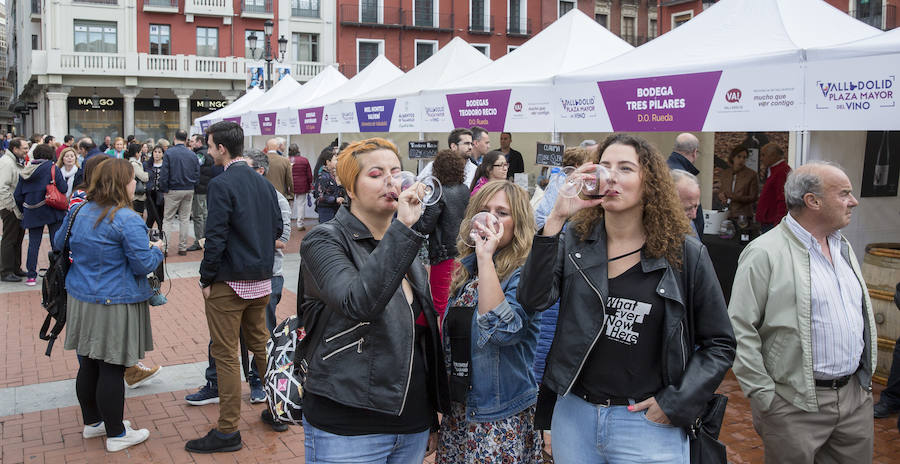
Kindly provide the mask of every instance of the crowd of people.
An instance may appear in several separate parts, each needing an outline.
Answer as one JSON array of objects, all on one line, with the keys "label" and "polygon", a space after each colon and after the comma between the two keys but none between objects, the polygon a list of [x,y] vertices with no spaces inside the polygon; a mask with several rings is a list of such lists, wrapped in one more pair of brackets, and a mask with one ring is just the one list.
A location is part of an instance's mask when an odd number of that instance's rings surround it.
[{"label": "crowd of people", "polygon": [[[765,231],[742,254],[728,305],[705,246],[698,169],[699,140],[689,133],[679,135],[668,158],[640,136],[618,134],[565,150],[563,164],[572,168],[553,173],[535,197],[509,179],[523,170],[521,154],[510,147],[511,134],[501,133],[501,150],[490,150],[490,133],[479,127],[456,129],[411,187],[402,189],[403,158],[394,143],[379,137],[324,147],[312,168],[297,146],[272,137],[262,150],[245,150],[241,126],[225,120],[192,137],[176,130],[172,143],[107,138],[100,148],[89,138],[66,137],[58,148],[50,137],[33,146],[23,138],[12,138],[0,162],[3,281],[36,285],[38,249],[46,226],[53,249],[69,248],[67,349],[76,351],[79,363],[76,385],[86,438],[104,437],[110,453],[145,441],[151,433],[123,419],[125,386],[140,386],[161,370],[139,361],[154,347],[149,312],[152,279],[167,255],[166,242],[148,230],[178,230],[177,254],[202,251],[198,280],[210,336],[206,384],[185,398],[190,405],[218,403],[219,420],[205,436],[186,442],[188,452],[210,453],[240,450],[241,366],[250,385],[250,403],[265,403],[266,342],[277,324],[276,312],[284,287],[283,252],[293,229],[306,230],[306,207],[313,206],[320,218],[301,241],[298,313],[308,332],[303,408],[306,462],[420,462],[431,452],[438,463],[485,462],[543,463],[550,455],[558,463],[643,462],[690,463],[690,432],[730,368],[750,399],[755,427],[764,442],[766,462],[871,462],[873,443],[872,377],[876,351],[874,316],[858,262],[841,232],[857,203],[849,178],[838,165],[816,161],[790,171],[780,147],[768,143],[760,149],[769,173],[758,198],[757,174],[745,167],[747,147],[733,148],[719,195],[735,215],[747,215],[753,209]],[[560,193],[568,181],[592,175],[599,167],[609,174],[597,198]],[[440,199],[425,206],[425,186],[432,176],[442,184]],[[64,209],[47,203],[48,184],[70,199]],[[289,429],[266,408],[260,419],[276,432]],[[20,268],[24,231],[30,236],[25,271]]]}]

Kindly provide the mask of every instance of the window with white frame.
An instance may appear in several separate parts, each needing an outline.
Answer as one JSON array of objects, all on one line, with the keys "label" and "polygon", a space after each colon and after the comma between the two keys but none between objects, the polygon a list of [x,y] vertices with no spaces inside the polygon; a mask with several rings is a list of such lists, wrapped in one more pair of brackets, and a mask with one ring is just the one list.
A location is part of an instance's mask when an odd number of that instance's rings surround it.
[{"label": "window with white frame", "polygon": [[471,44],[471,46],[482,53],[487,57],[490,58],[490,45],[488,44]]},{"label": "window with white frame", "polygon": [[490,32],[491,28],[490,13],[490,5],[489,0],[470,0],[470,30],[478,32]]},{"label": "window with white frame", "polygon": [[380,23],[382,15],[381,10],[381,0],[360,0],[359,6],[360,10],[360,23]]},{"label": "window with white frame", "polygon": [[559,0],[558,5],[558,17],[561,17],[567,13],[575,8],[575,0]]},{"label": "window with white frame", "polygon": [[438,41],[432,40],[415,40],[415,64],[417,66],[429,58],[437,52],[438,48]]},{"label": "window with white frame", "polygon": [[415,26],[434,27],[439,26],[436,22],[436,16],[438,9],[437,0],[413,0],[414,13],[413,17]]},{"label": "window with white frame", "polygon": [[113,22],[87,21],[83,20],[74,20],[74,48],[76,52],[117,53],[117,23]]},{"label": "window with white frame", "polygon": [[370,64],[380,55],[384,53],[384,40],[359,40],[357,40],[357,72],[361,72],[366,67]]},{"label": "window with white frame", "polygon": [[292,8],[292,16],[301,17],[309,17],[316,18],[320,17],[319,0],[292,0],[291,4]]},{"label": "window with white frame", "polygon": [[682,25],[690,20],[693,16],[693,11],[691,10],[671,14],[672,22],[671,20],[672,29],[676,28]]},{"label": "window with white frame", "polygon": [[508,8],[507,31],[511,34],[528,34],[527,19],[527,0],[508,0]]},{"label": "window with white frame", "polygon": [[149,53],[156,55],[169,55],[171,50],[170,45],[171,36],[170,35],[170,25],[150,24],[149,31]]},{"label": "window with white frame", "polygon": [[518,48],[520,47],[518,46],[508,45],[507,48],[507,53],[511,53],[512,52]]},{"label": "window with white frame", "polygon": [[217,28],[197,27],[197,56],[205,56],[218,57],[218,32]]},{"label": "window with white frame", "polygon": [[595,16],[595,21],[602,26],[608,28],[608,15],[606,14],[600,13],[596,13]]},{"label": "window with white frame", "polygon": [[318,62],[319,58],[318,54],[319,36],[318,34],[305,33],[292,33],[292,48],[294,51],[294,55],[295,61],[302,62]]}]

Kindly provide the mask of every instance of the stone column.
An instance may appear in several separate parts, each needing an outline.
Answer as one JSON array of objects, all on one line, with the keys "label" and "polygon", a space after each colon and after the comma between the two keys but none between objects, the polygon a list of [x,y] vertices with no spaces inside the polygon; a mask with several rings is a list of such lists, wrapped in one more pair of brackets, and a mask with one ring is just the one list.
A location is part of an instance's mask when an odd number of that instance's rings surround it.
[{"label": "stone column", "polygon": [[128,86],[119,89],[124,98],[123,99],[124,124],[122,137],[124,138],[135,133],[134,102],[141,89],[137,87]]},{"label": "stone column", "polygon": [[193,89],[171,89],[178,99],[179,103],[179,128],[188,132],[192,124],[190,117],[190,98],[193,93]]},{"label": "stone column", "polygon": [[228,103],[229,105],[236,100],[240,96],[243,91],[241,90],[221,90],[220,92]]},{"label": "stone column", "polygon": [[68,133],[67,106],[67,98],[71,90],[70,86],[52,86],[47,89],[46,95],[48,103],[48,133],[60,140]]}]

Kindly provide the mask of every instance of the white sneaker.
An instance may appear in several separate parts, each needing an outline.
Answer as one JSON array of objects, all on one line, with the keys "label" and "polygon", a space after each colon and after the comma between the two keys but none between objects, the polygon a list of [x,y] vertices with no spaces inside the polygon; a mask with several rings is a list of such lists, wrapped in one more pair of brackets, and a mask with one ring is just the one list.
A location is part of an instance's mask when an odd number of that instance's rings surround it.
[{"label": "white sneaker", "polygon": [[[106,435],[106,430],[105,423],[101,421],[97,426],[85,425],[83,431],[83,437],[87,439],[94,438]],[[121,421],[127,430],[130,426],[130,421],[126,420]]]},{"label": "white sneaker", "polygon": [[106,448],[108,452],[115,452],[120,451],[131,446],[139,444],[145,441],[149,436],[149,431],[146,429],[141,429],[135,430],[126,425],[124,437],[108,437],[106,440]]}]

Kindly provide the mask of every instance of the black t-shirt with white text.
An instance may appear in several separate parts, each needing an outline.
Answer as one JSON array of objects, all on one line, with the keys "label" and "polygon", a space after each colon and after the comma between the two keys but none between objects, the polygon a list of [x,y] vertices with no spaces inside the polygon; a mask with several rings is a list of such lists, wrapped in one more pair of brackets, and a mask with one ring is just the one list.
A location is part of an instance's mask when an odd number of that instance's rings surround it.
[{"label": "black t-shirt with white text", "polygon": [[606,324],[600,337],[588,357],[575,390],[585,392],[595,397],[642,400],[655,395],[663,386],[661,357],[662,353],[664,301],[656,292],[656,288],[663,274],[662,270],[644,273],[639,263],[618,276],[608,280],[608,292],[606,314]]}]

